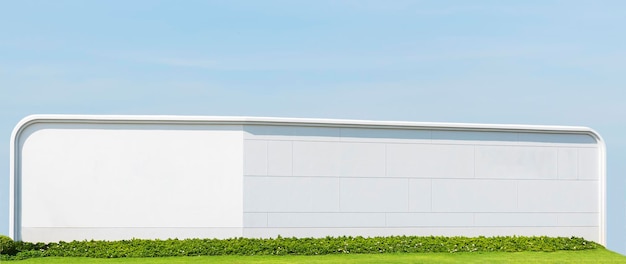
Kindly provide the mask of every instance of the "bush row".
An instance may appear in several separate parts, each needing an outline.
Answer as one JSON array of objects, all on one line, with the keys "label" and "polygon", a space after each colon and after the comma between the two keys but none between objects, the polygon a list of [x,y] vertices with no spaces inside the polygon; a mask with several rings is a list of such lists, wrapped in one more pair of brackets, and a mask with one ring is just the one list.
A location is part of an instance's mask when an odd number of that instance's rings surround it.
[{"label": "bush row", "polygon": [[529,237],[517,236],[495,237],[446,237],[436,236],[420,237],[416,236],[362,237],[286,238],[280,237],[266,239],[246,238],[218,239],[184,239],[152,240],[136,239],[117,241],[80,241],[49,243],[36,243],[13,241],[7,237],[0,237],[0,259],[20,259],[51,256],[62,257],[82,257],[105,258],[184,256],[229,255],[299,255],[391,253],[466,252],[489,252],[546,251],[595,249],[603,246],[577,237],[566,238],[562,237]]}]

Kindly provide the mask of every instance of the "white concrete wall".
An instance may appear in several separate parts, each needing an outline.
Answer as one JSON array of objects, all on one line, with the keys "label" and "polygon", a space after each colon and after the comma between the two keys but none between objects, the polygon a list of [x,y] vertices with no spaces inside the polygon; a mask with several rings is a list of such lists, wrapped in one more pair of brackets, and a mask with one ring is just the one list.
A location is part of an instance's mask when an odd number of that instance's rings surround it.
[{"label": "white concrete wall", "polygon": [[20,138],[21,160],[21,239],[28,241],[48,241],[94,239],[116,240],[137,237],[145,238],[194,237],[232,237],[241,236],[242,218],[242,137],[241,126],[173,125],[95,124],[59,124],[37,124],[29,126]]},{"label": "white concrete wall", "polygon": [[264,118],[141,116],[32,116],[24,119],[14,130],[11,147],[11,237],[29,241],[47,241],[95,239],[115,240],[133,238],[246,237],[363,235],[460,235],[464,236],[523,235],[578,236],[605,244],[605,203],[604,146],[598,135],[588,128],[455,124]]},{"label": "white concrete wall", "polygon": [[244,236],[262,236],[395,235],[523,235],[578,236],[601,242],[601,199],[602,195],[600,162],[602,153],[595,139],[586,134],[458,131],[430,129],[380,129],[339,127],[259,126],[246,125],[244,148]]}]

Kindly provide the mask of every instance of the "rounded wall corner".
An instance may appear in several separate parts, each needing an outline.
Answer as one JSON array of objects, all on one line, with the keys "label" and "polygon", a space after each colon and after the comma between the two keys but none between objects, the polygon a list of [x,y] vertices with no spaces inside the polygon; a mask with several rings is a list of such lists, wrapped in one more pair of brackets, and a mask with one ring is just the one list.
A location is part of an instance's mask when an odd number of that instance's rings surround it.
[{"label": "rounded wall corner", "polygon": [[11,137],[11,144],[14,144],[19,137],[22,131],[23,131],[29,126],[41,120],[47,119],[45,115],[30,115],[21,119],[15,126],[12,132]]},{"label": "rounded wall corner", "polygon": [[21,227],[20,210],[20,179],[21,175],[20,166],[20,148],[19,146],[22,133],[31,125],[53,118],[53,115],[28,115],[20,120],[15,126],[12,132],[9,146],[10,150],[9,159],[10,157],[9,172],[9,221],[8,236],[15,240],[21,240],[21,235],[20,231]]},{"label": "rounded wall corner", "polygon": [[606,165],[607,167],[606,150],[606,144],[603,138],[600,133],[595,130],[590,128],[586,128],[586,133],[595,139],[599,148],[599,163],[600,191],[601,192],[600,199],[600,211],[601,209],[600,218],[599,243],[604,246],[608,245],[607,244],[607,200],[606,202],[607,197],[606,190],[607,178]]},{"label": "rounded wall corner", "polygon": [[597,143],[602,145],[603,148],[605,146],[605,142],[603,137],[600,134],[600,133],[595,130],[591,128],[585,127],[587,134],[595,139],[596,139]]}]

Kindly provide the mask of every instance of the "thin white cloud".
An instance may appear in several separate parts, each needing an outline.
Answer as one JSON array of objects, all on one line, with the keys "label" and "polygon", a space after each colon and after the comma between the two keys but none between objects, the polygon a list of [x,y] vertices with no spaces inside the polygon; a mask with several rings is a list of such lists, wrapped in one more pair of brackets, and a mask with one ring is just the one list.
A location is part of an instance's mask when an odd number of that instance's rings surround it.
[{"label": "thin white cloud", "polygon": [[[169,52],[156,52],[155,55],[143,53],[137,53],[114,55],[118,60],[129,61],[136,63],[151,64],[172,67],[178,67],[211,70],[242,71],[264,71],[268,70],[299,71],[311,70],[316,71],[343,71],[401,69],[411,69],[420,63],[449,62],[457,60],[476,60],[534,58],[553,57],[575,52],[579,49],[573,45],[553,45],[511,44],[496,40],[469,40],[460,38],[456,39],[439,39],[427,45],[421,45],[414,48],[409,47],[391,52],[384,50],[377,50],[357,52],[343,52],[339,53],[330,51],[324,53],[314,52],[296,52],[292,51],[278,52],[269,52],[239,55],[227,54],[209,57],[198,55],[175,55],[163,56]],[[456,42],[473,43],[464,47],[453,47]]]},{"label": "thin white cloud", "polygon": [[166,66],[183,67],[199,68],[208,69],[217,69],[218,65],[217,61],[213,60],[204,59],[182,58],[178,58],[170,57],[172,58],[157,58],[147,59],[147,60],[157,64],[168,65]]}]

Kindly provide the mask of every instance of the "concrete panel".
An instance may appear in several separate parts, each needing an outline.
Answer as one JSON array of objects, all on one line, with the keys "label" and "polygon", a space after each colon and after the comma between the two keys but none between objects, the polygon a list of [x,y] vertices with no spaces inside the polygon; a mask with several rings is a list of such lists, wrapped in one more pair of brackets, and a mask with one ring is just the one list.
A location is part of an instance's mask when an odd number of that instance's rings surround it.
[{"label": "concrete panel", "polygon": [[558,179],[578,179],[578,150],[574,148],[562,148],[558,150]]},{"label": "concrete panel", "polygon": [[341,212],[408,212],[408,179],[403,179],[366,178],[341,178]]},{"label": "concrete panel", "polygon": [[558,225],[557,214],[543,213],[475,213],[475,226],[488,226],[511,227],[518,227],[522,226],[529,227],[537,227],[556,226]]},{"label": "concrete panel", "polygon": [[434,212],[516,212],[517,196],[516,183],[512,181],[494,180],[473,180],[450,179],[446,180],[433,180],[432,185],[432,203]]},{"label": "concrete panel", "polygon": [[557,149],[550,147],[534,147],[512,146],[476,146],[476,178],[513,179],[557,179]]},{"label": "concrete panel", "polygon": [[244,212],[339,212],[339,178],[285,177],[244,177]]},{"label": "concrete panel", "polygon": [[333,142],[303,142],[295,141],[293,144],[293,176],[340,176],[341,156],[340,144]]},{"label": "concrete panel", "polygon": [[89,124],[57,124],[46,127],[31,126],[21,141],[21,194],[21,228],[87,227],[92,228],[127,227],[241,227],[243,155],[243,147],[241,127],[195,126],[187,131],[183,125],[180,130],[158,125],[128,126],[121,124],[109,124],[106,128],[93,126]]},{"label": "concrete panel", "polygon": [[254,140],[245,140],[244,145],[244,175],[258,175],[263,176],[267,175],[268,171],[268,146],[266,141]]},{"label": "concrete panel", "polygon": [[579,168],[578,166],[579,174],[579,179],[590,180],[598,180],[600,177],[600,159],[598,149],[594,148],[580,148],[578,152],[579,152]]},{"label": "concrete panel", "polygon": [[306,227],[320,227],[339,228],[348,227],[352,228],[357,227],[381,227],[385,226],[385,213],[270,213],[268,216],[268,223],[269,227],[295,227],[299,228]]},{"label": "concrete panel", "polygon": [[473,225],[473,213],[387,213],[387,227],[447,227],[445,226],[454,227],[464,227]]},{"label": "concrete panel", "polygon": [[430,212],[432,209],[432,198],[431,194],[432,186],[432,180],[428,179],[409,179],[409,212]]},{"label": "concrete panel", "polygon": [[519,210],[522,212],[599,212],[598,206],[600,195],[599,185],[597,181],[578,181],[537,180],[533,181],[518,181]]},{"label": "concrete panel", "polygon": [[341,157],[340,166],[340,176],[347,177],[384,177],[386,168],[385,161],[385,145],[380,143],[348,143],[344,142],[340,144]]},{"label": "concrete panel", "polygon": [[387,176],[392,177],[440,178],[474,178],[474,146],[462,145],[442,145],[420,144],[387,144]]},{"label": "concrete panel", "polygon": [[243,223],[244,227],[267,227],[268,225],[268,213],[243,213]]},{"label": "concrete panel", "polygon": [[273,176],[291,176],[293,167],[293,143],[289,141],[268,141],[268,175]]},{"label": "concrete panel", "polygon": [[600,219],[597,213],[559,213],[558,216],[558,226],[573,226],[600,227]]}]

